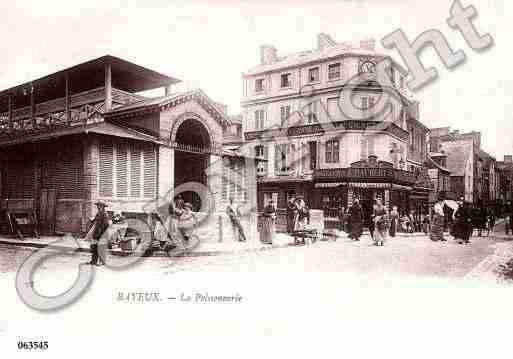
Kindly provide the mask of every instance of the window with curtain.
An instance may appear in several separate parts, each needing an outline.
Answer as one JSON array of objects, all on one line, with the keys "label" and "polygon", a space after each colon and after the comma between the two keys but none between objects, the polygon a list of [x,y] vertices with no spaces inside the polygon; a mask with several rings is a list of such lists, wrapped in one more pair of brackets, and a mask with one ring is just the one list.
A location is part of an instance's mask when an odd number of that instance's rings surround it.
[{"label": "window with curtain", "polygon": [[265,111],[263,110],[257,110],[254,112],[255,122],[255,129],[258,130],[263,130],[265,127]]},{"label": "window with curtain", "polygon": [[325,148],[325,155],[326,163],[338,163],[339,161],[340,145],[339,140],[328,140],[330,141],[326,141]]}]

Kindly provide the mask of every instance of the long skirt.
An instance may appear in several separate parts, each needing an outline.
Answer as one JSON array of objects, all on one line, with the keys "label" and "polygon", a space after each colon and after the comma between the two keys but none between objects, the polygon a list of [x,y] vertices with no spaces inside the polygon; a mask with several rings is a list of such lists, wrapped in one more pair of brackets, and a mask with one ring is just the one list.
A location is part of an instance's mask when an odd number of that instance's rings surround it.
[{"label": "long skirt", "polygon": [[363,228],[363,224],[360,222],[354,222],[350,223],[350,238],[357,239],[362,235]]},{"label": "long skirt", "polygon": [[439,241],[444,239],[443,236],[444,217],[439,215],[440,214],[435,214],[434,216],[432,226],[431,224],[430,239],[433,241]]},{"label": "long skirt", "polygon": [[379,242],[385,242],[387,239],[388,234],[388,230],[385,226],[384,228],[380,226],[375,226],[374,232],[373,239],[376,243]]},{"label": "long skirt", "polygon": [[274,237],[275,231],[275,222],[273,218],[271,217],[264,217],[262,221],[261,235],[260,237],[262,242],[267,243],[272,243]]},{"label": "long skirt", "polygon": [[391,237],[395,237],[397,224],[397,219],[393,218],[395,219],[392,219],[390,225],[389,234]]},{"label": "long skirt", "polygon": [[289,213],[286,218],[287,220],[287,233],[291,234],[294,230],[294,216],[291,216]]},{"label": "long skirt", "polygon": [[294,223],[294,231],[302,231],[306,229],[307,222],[307,218],[299,219],[299,217],[300,216],[296,215]]}]

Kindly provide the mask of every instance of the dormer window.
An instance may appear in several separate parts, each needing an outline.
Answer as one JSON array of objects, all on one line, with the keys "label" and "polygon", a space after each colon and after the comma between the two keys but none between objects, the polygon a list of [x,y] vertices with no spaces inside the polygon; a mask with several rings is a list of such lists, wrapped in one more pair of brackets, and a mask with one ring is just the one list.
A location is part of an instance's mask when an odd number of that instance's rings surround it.
[{"label": "dormer window", "polygon": [[315,68],[310,68],[308,72],[309,80],[309,82],[318,82],[319,80],[319,67],[313,67]]},{"label": "dormer window", "polygon": [[291,78],[291,73],[285,73],[281,75],[281,88],[287,88],[292,87]]},{"label": "dormer window", "polygon": [[262,77],[261,79],[256,79],[255,84],[255,92],[260,92],[264,91],[264,85],[265,81]]}]

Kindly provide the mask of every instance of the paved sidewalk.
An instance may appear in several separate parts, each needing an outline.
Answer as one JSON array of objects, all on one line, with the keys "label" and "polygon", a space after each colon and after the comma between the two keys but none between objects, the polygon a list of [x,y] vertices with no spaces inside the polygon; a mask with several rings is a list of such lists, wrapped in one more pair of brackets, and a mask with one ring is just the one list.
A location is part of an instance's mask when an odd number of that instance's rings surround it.
[{"label": "paved sidewalk", "polygon": [[[262,251],[293,246],[294,239],[286,233],[276,233],[273,244],[263,244],[253,236],[246,242],[235,242],[231,241],[223,242],[203,242],[196,248],[187,252],[185,256],[192,257],[221,255],[242,253]],[[34,238],[28,238],[21,240],[14,238],[0,237],[0,244],[20,246],[36,248],[52,247],[56,249],[83,252],[90,252],[90,243],[80,238],[76,238],[71,236],[43,236],[38,239]],[[326,235],[321,241],[330,241],[340,239],[347,239],[347,233],[337,230],[325,230]],[[397,232],[395,236],[399,238],[426,239],[429,237],[424,233],[407,233]],[[507,238],[511,238],[508,236],[504,236],[496,232],[493,236],[498,239]],[[121,250],[113,249],[112,254],[119,254]],[[362,236],[369,236],[369,231],[364,231]],[[446,232],[445,237],[450,238],[449,234]],[[160,256],[164,254],[157,253],[156,255]]]},{"label": "paved sidewalk", "polygon": [[[196,248],[186,253],[186,256],[208,256],[228,254],[250,252],[286,247],[292,245],[293,238],[284,233],[277,233],[272,244],[264,244],[256,240],[249,240],[246,242],[203,242]],[[27,238],[23,240],[12,238],[0,237],[0,244],[37,248],[43,248],[47,247],[59,250],[66,250],[82,252],[90,252],[90,242],[84,240],[80,238],[59,236],[43,236],[39,238]],[[111,252],[116,255],[122,251],[115,249]]]}]

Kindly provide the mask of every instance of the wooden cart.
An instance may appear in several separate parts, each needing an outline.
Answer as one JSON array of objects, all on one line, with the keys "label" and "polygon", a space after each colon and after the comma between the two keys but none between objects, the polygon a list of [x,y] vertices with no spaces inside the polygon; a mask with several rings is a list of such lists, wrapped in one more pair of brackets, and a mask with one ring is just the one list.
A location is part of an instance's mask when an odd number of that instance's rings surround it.
[{"label": "wooden cart", "polygon": [[37,218],[33,210],[20,210],[18,211],[7,211],[6,213],[9,224],[10,230],[12,235],[17,236],[20,240],[24,240],[25,236],[34,237],[39,239],[39,235],[37,227]]}]

